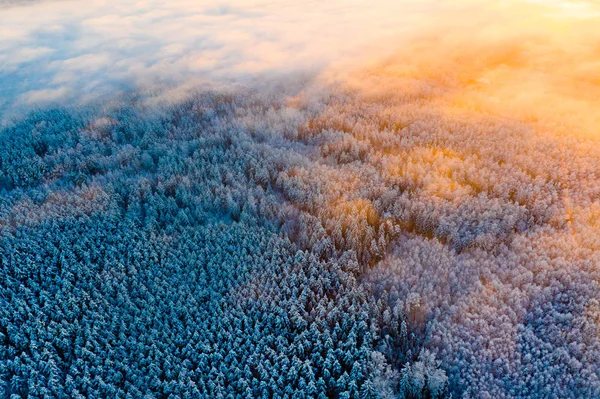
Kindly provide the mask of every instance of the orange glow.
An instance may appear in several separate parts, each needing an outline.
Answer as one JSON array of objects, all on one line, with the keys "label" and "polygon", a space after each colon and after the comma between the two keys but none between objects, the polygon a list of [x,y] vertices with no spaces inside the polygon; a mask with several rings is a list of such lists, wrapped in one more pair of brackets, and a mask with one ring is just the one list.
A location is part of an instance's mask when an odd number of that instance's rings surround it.
[{"label": "orange glow", "polygon": [[519,2],[491,3],[468,9],[467,13],[446,11],[445,18],[432,18],[437,26],[427,26],[411,33],[410,38],[400,45],[393,55],[384,59],[372,58],[366,65],[348,74],[331,74],[351,88],[360,90],[367,96],[403,95],[418,99],[427,99],[429,106],[437,106],[443,114],[478,117],[496,116],[538,125],[540,130],[549,129],[555,133],[600,139],[600,24],[600,16],[591,9],[582,8],[585,4],[566,6],[563,1],[544,5]]},{"label": "orange glow", "polygon": [[[510,200],[529,209],[543,194],[552,206],[547,221],[564,232],[573,246],[581,248],[598,248],[599,244],[585,238],[588,231],[598,226],[600,203],[595,162],[589,161],[600,157],[600,51],[600,13],[589,3],[552,2],[544,4],[523,1],[489,2],[485,5],[462,1],[449,8],[441,8],[431,15],[431,23],[425,23],[407,33],[386,56],[367,52],[361,64],[333,66],[322,73],[321,80],[354,93],[364,100],[361,110],[344,110],[344,105],[329,105],[311,124],[311,128],[344,132],[370,144],[386,179],[417,191],[430,201],[450,201],[456,206],[482,193],[493,196],[502,191],[494,181],[502,169],[487,170],[481,166],[488,155],[485,145],[496,146],[496,156],[504,151],[508,163],[521,169],[523,179],[552,182],[554,188],[542,193],[515,190]],[[477,153],[454,142],[412,147],[380,147],[369,127],[363,127],[364,119],[379,123],[378,130],[401,136],[404,128],[423,125],[425,136],[445,137],[445,130],[458,126],[465,138],[474,140],[483,150]],[[340,191],[351,192],[356,189],[357,181],[352,184],[341,170],[329,171],[338,178]],[[303,107],[315,93],[308,89],[298,96],[289,99],[288,107]],[[348,213],[348,209],[330,204],[330,213]],[[501,130],[510,130],[512,134],[494,135]],[[536,156],[544,156],[544,163],[536,162]],[[524,150],[528,156],[514,155]],[[586,187],[586,194],[581,194],[580,187]],[[358,183],[368,186],[368,180]]]}]

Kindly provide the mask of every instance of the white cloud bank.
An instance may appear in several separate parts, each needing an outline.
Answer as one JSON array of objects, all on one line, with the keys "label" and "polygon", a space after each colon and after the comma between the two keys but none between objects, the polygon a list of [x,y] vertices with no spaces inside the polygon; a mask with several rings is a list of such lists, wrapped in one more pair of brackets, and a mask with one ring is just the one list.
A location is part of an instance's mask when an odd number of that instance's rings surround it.
[{"label": "white cloud bank", "polygon": [[[297,72],[314,72],[334,64],[355,66],[375,57],[381,57],[398,49],[411,35],[453,23],[465,29],[497,20],[499,10],[516,2],[489,2],[435,0],[417,1],[402,0],[396,1],[337,0],[321,2],[231,0],[220,3],[209,1],[175,0],[166,2],[153,0],[91,0],[86,2],[65,0],[61,1],[13,1],[0,10],[0,106],[19,105],[26,107],[46,101],[90,99],[128,89],[151,89],[158,86],[189,85],[210,82],[214,84],[250,80],[265,75],[270,77]],[[594,11],[589,3],[556,2],[555,7],[547,7],[547,12],[563,13],[567,7],[580,18],[592,16]]]},{"label": "white cloud bank", "polygon": [[173,1],[94,0],[83,3],[75,1],[24,2],[16,6],[0,9],[0,67],[1,97],[8,103],[31,104],[45,99],[55,101],[59,92],[66,98],[92,98],[117,90],[204,81],[225,82],[248,79],[262,73],[276,74],[318,69],[334,61],[349,60],[373,50],[373,43],[385,44],[385,39],[400,35],[407,26],[416,24],[437,1],[418,6],[402,0],[394,3],[357,1],[307,2],[254,2],[233,0],[219,5],[208,1],[177,0]]}]

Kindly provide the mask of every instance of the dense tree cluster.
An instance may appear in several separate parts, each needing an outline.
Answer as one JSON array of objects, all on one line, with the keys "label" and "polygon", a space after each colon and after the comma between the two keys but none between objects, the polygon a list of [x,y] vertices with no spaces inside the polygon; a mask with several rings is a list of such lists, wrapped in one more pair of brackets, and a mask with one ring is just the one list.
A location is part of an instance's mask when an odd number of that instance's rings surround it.
[{"label": "dense tree cluster", "polygon": [[308,88],[299,94],[286,85],[272,90],[197,94],[180,103],[158,106],[139,96],[85,108],[35,111],[0,131],[0,301],[0,384],[5,397],[242,397],[405,398],[600,397],[600,254],[600,185],[600,149],[590,140],[553,134],[539,126],[491,117],[456,116],[422,104],[441,89],[433,84],[420,96],[404,95],[391,89]]},{"label": "dense tree cluster", "polygon": [[[419,314],[409,321],[428,349],[436,353],[448,375],[454,395],[487,398],[518,397],[598,397],[600,393],[600,352],[598,299],[600,295],[599,206],[600,150],[594,137],[572,134],[565,128],[513,121],[491,116],[445,113],[430,104],[443,88],[433,82],[426,91],[431,97],[412,98],[396,93],[389,76],[382,77],[382,87],[377,87],[378,77],[361,87],[321,99],[323,106],[320,112],[311,116],[299,139],[320,148],[311,167],[293,171],[294,178],[283,191],[325,193],[300,204],[320,219],[337,246],[355,250],[364,265],[375,264],[361,280],[374,296],[393,304],[418,294]],[[285,197],[296,203],[297,194]]]},{"label": "dense tree cluster", "polygon": [[[395,395],[413,398],[440,398],[448,393],[447,378],[432,353],[425,351],[410,326],[405,306],[375,300],[359,282],[360,235],[357,231],[353,249],[338,248],[314,216],[283,197],[279,184],[287,184],[283,174],[309,166],[308,147],[276,135],[290,127],[275,128],[276,118],[286,118],[251,96],[230,97],[208,93],[169,108],[148,108],[130,101],[107,110],[90,109],[38,111],[1,132],[0,263],[2,270],[0,329],[0,380],[3,397],[294,397],[370,398]],[[258,114],[272,115],[272,130],[252,128],[248,120]],[[363,209],[352,217],[359,219],[369,212]]]}]

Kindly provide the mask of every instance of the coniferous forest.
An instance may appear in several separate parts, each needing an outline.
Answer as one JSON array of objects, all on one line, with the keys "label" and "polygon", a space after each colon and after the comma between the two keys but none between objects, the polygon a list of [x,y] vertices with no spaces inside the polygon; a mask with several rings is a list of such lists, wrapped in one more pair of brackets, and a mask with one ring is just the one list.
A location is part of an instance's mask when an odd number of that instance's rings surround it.
[{"label": "coniferous forest", "polygon": [[[219,87],[197,86],[167,100],[157,91],[129,90],[89,100],[26,106],[6,117],[0,127],[0,398],[302,398],[393,399],[600,398],[600,146],[589,121],[557,124],[534,113],[513,118],[472,104],[488,99],[460,97],[461,108],[451,95],[483,83],[464,71],[465,52],[450,61],[452,72],[444,69],[426,57],[418,59],[419,73],[407,72],[393,59],[381,67],[327,80],[313,73],[262,77],[252,83]],[[501,61],[496,50],[477,54],[478,73],[516,71],[535,58],[509,63],[506,57],[519,47],[504,48]],[[591,96],[600,92],[600,82],[588,79],[581,90]],[[0,68],[0,83],[21,73]]]}]

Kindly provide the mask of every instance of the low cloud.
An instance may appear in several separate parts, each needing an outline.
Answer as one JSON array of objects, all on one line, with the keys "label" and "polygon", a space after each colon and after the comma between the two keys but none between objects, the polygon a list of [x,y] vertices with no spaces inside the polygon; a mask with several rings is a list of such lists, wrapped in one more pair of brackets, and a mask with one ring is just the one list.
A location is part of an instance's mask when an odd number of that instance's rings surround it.
[{"label": "low cloud", "polygon": [[178,0],[169,2],[92,0],[84,8],[74,1],[13,2],[11,7],[0,9],[0,37],[2,96],[7,104],[17,105],[30,102],[32,91],[43,91],[69,93],[64,100],[79,100],[89,94],[82,90],[90,80],[101,82],[94,89],[99,95],[117,90],[147,89],[158,84],[174,86],[188,84],[190,80],[222,84],[250,80],[262,74],[280,74],[320,70],[332,64],[361,62],[367,55],[389,51],[391,41],[421,23],[440,1],[431,0],[417,6],[407,1],[393,2],[337,1],[322,3],[228,1],[218,5],[205,1]]},{"label": "low cloud", "polygon": [[[429,0],[423,2],[382,0],[373,2],[340,0],[328,2],[251,2],[244,0],[231,0],[217,5],[207,1],[176,0],[171,2],[95,0],[87,2],[85,9],[76,1],[11,1],[11,7],[0,8],[0,65],[1,95],[6,106],[29,104],[32,92],[63,93],[66,101],[94,98],[114,92],[156,87],[186,85],[191,81],[225,85],[234,82],[247,82],[260,76],[302,72],[316,72],[335,67],[348,70],[398,52],[416,35],[428,34],[435,37],[443,32],[439,27],[453,27],[476,37],[482,34],[494,34],[494,28],[513,27],[521,23],[519,32],[523,32],[524,20],[530,15],[592,20],[599,7],[587,2],[552,2],[541,5],[534,1],[488,2]],[[34,96],[55,101],[59,99],[52,96]],[[495,34],[506,34],[504,29]]]}]

